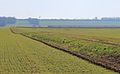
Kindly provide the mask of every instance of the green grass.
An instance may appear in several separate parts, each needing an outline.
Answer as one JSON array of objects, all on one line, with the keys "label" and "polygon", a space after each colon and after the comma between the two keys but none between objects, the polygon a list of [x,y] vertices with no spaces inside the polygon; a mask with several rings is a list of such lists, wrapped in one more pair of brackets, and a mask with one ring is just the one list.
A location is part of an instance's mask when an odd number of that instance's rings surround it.
[{"label": "green grass", "polygon": [[83,60],[71,55],[53,48],[50,47],[41,43],[30,39],[17,34],[12,34],[8,28],[0,28],[0,73],[3,74],[118,74],[114,72],[101,67],[95,65]]},{"label": "green grass", "polygon": [[[69,46],[74,48],[74,51],[76,47],[76,51],[81,51],[83,49],[84,52],[84,49],[88,49],[86,51],[90,52],[89,51],[94,52],[94,54],[100,54],[98,55],[105,54],[120,54],[120,49],[119,45],[120,39],[120,33],[119,35],[120,29],[118,28],[103,28],[99,29],[93,28],[60,28],[62,29],[54,28],[39,28],[41,29],[37,28],[36,29],[34,28],[21,28],[16,30],[22,30],[18,32],[21,32],[31,37],[42,40],[49,41],[50,43],[50,41],[55,43]],[[113,45],[116,44],[117,44],[117,46]]]},{"label": "green grass", "polygon": [[[71,26],[74,27],[72,26],[77,27],[81,27],[79,26],[84,27],[105,27],[103,26],[110,27],[110,26],[113,27],[111,26],[115,27],[117,26],[118,28],[120,23],[120,22],[116,21],[118,22],[110,21],[63,21],[65,20],[58,21],[56,20],[52,21],[48,20],[50,21],[46,20],[42,20],[42,18],[39,22],[39,25],[42,26],[50,26],[63,27],[68,27],[66,26],[71,27]],[[19,19],[15,22],[17,23],[13,25],[18,26],[24,26],[28,27],[29,26],[33,26],[31,25],[30,24],[27,20],[23,20]]]},{"label": "green grass", "polygon": [[120,36],[119,31],[120,33],[120,28],[15,28],[13,29],[16,33],[20,33],[24,35],[32,38],[35,39],[46,42],[52,45],[67,49],[72,52],[78,52],[76,53],[81,54],[92,60],[95,60],[96,62],[97,63],[104,64],[104,66],[113,68],[114,69],[118,71],[120,68],[119,60],[117,59],[120,59]]},{"label": "green grass", "polygon": [[15,26],[31,26],[33,25],[29,25],[31,24],[26,20],[17,20]]}]

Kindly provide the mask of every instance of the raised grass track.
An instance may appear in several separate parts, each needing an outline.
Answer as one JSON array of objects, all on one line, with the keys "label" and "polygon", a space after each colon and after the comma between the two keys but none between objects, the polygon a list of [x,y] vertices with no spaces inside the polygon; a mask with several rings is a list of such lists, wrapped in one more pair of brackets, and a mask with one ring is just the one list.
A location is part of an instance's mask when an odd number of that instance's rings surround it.
[{"label": "raised grass track", "polygon": [[0,74],[117,74],[117,73],[95,65],[81,59],[64,52],[59,50],[57,50],[48,46],[44,44],[30,39],[22,36],[18,34],[13,34],[10,30],[9,28],[0,28]]}]

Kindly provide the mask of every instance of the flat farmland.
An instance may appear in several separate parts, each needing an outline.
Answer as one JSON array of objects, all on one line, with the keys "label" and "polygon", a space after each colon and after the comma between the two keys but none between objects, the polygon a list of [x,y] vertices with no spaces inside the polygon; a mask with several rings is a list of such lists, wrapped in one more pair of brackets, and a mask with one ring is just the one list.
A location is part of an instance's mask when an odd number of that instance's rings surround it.
[{"label": "flat farmland", "polygon": [[86,61],[82,59],[76,57],[64,52],[50,47],[44,44],[34,40],[28,38],[18,34],[13,34],[10,30],[9,28],[0,28],[0,74],[117,74],[117,73],[110,70],[108,70],[99,66],[97,66]]},{"label": "flat farmland", "polygon": [[14,32],[22,35],[33,39],[41,42],[49,44],[56,47],[61,48],[66,51],[68,51],[74,54],[81,55],[79,56],[87,60],[98,65],[100,65],[109,69],[120,72],[120,33],[120,28],[13,28],[13,30]]}]

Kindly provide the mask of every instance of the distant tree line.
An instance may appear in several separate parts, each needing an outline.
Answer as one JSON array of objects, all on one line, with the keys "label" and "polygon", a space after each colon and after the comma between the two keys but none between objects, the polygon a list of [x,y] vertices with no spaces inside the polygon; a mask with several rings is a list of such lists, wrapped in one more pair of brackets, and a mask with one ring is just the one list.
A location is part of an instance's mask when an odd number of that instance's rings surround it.
[{"label": "distant tree line", "polygon": [[35,18],[29,18],[27,19],[31,26],[32,25],[34,27],[39,27],[39,19]]},{"label": "distant tree line", "polygon": [[4,26],[8,24],[15,24],[16,22],[16,18],[12,17],[0,17],[0,26]]},{"label": "distant tree line", "polygon": [[[0,26],[4,26],[14,24],[16,24],[16,20],[18,20],[14,17],[0,17]],[[32,25],[34,27],[39,27],[39,19],[35,18],[27,18],[29,19],[24,19],[22,20],[27,20],[31,26]]]}]

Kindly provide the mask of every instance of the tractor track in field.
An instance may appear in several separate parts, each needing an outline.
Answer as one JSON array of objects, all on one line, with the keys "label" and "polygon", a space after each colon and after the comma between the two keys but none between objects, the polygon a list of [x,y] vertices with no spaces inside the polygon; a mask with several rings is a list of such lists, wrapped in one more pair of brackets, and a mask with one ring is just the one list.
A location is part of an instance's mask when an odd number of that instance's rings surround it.
[{"label": "tractor track in field", "polygon": [[[28,36],[21,33],[19,33],[21,35],[25,37],[29,38],[33,40],[38,41],[53,48],[63,51],[70,54],[79,58],[83,58],[81,59],[88,61],[93,64],[104,67],[104,68],[109,69],[116,72],[120,73],[120,68],[118,67],[116,66],[118,65],[112,65],[111,67],[111,62],[101,59],[95,59],[97,58],[93,59],[93,57],[88,56],[84,54],[79,54],[81,53],[71,51],[65,48],[52,44],[49,43],[45,41],[36,39]],[[94,42],[98,42],[99,41],[87,40],[89,39],[84,39],[82,40]],[[118,45],[104,42],[102,42],[100,43],[115,45],[115,46],[119,46]],[[17,34],[19,34],[17,33],[16,33],[11,29],[10,29],[12,33]]]},{"label": "tractor track in field", "polygon": [[99,42],[97,43],[107,44],[115,46],[120,46],[120,44],[111,42],[109,42],[101,40],[97,40],[93,39],[95,40],[91,39],[81,39],[81,40],[93,42]]}]

